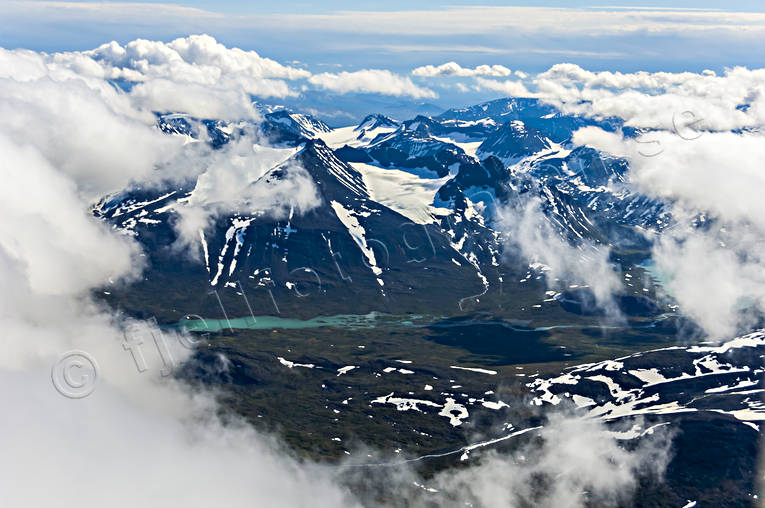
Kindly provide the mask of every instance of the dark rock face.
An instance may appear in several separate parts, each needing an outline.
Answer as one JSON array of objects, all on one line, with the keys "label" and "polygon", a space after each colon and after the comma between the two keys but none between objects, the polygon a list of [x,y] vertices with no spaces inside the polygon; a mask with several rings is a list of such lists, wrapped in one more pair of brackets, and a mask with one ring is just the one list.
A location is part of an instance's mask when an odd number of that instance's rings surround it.
[{"label": "dark rock face", "polygon": [[478,148],[478,155],[491,154],[505,161],[513,161],[551,148],[551,142],[541,132],[533,128],[527,127],[521,120],[514,120],[502,125],[497,131],[488,136]]}]

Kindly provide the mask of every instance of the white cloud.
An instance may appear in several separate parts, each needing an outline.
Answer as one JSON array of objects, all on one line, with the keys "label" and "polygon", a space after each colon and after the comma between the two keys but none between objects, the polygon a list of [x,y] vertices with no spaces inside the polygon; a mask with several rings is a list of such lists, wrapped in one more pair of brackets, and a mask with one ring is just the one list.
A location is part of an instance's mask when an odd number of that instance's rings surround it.
[{"label": "white cloud", "polygon": [[139,39],[122,46],[115,42],[104,44],[93,50],[77,53],[58,53],[51,57],[54,63],[94,77],[138,82],[129,94],[141,108],[153,110],[174,110],[205,117],[238,119],[256,116],[249,99],[250,94],[261,97],[286,97],[297,94],[286,81],[306,80],[318,88],[341,93],[359,92],[419,98],[433,98],[437,95],[431,90],[416,85],[407,77],[398,75],[386,70],[373,69],[350,72],[312,74],[307,70],[286,66],[251,51],[225,47],[209,35],[193,35],[167,43]]},{"label": "white cloud", "polygon": [[[307,171],[295,162],[284,163],[296,150],[273,148],[254,143],[257,138],[251,135],[245,135],[226,144],[223,149],[207,153],[201,161],[205,168],[196,178],[196,184],[188,200],[174,206],[180,220],[174,226],[180,236],[180,244],[197,246],[199,231],[205,230],[214,218],[222,215],[235,213],[250,216],[264,215],[278,219],[285,218],[293,214],[302,215],[321,204],[321,199],[315,183]],[[277,175],[269,171],[279,167],[286,168]]]},{"label": "white cloud", "polygon": [[472,89],[471,88],[462,83],[456,83],[455,86],[459,92],[466,93],[470,91]]},{"label": "white cloud", "polygon": [[752,231],[741,225],[727,226],[724,231],[673,230],[663,235],[654,247],[653,256],[658,271],[669,275],[668,287],[681,306],[681,311],[699,324],[711,339],[720,340],[733,336],[740,330],[746,330],[755,324],[750,309],[765,310],[765,257],[761,254],[765,245],[765,238],[762,231]]},{"label": "white cloud", "polygon": [[[0,3],[0,32],[5,45],[16,47],[59,47],[63,44],[91,47],[111,39],[126,41],[139,37],[164,40],[176,34],[207,33],[241,47],[250,47],[256,37],[262,50],[292,61],[296,48],[306,47],[321,60],[340,54],[357,62],[359,51],[367,51],[368,67],[385,67],[393,52],[395,61],[408,69],[424,64],[421,52],[438,52],[442,62],[453,58],[456,51],[487,55],[512,54],[525,65],[540,67],[568,58],[581,62],[608,59],[635,68],[647,61],[689,68],[705,65],[719,68],[732,62],[751,63],[757,61],[756,50],[765,32],[765,14],[761,12],[732,12],[719,9],[680,10],[600,7],[572,8],[525,6],[457,6],[398,11],[348,9],[318,14],[283,13],[249,14],[198,9],[152,2],[122,1],[118,2],[6,0]],[[287,10],[275,5],[274,11]]]},{"label": "white cloud", "polygon": [[308,81],[319,88],[343,94],[352,92],[373,93],[396,96],[409,96],[415,98],[434,98],[438,95],[432,90],[415,85],[410,78],[395,74],[387,70],[373,69],[369,69],[352,72],[328,73],[317,74],[310,77]]},{"label": "white cloud", "polygon": [[480,65],[474,68],[469,68],[463,67],[452,61],[438,66],[428,65],[416,68],[412,71],[412,75],[423,77],[451,76],[460,77],[484,76],[503,77],[511,75],[512,71],[506,67],[499,65]]},{"label": "white cloud", "polygon": [[513,81],[509,80],[505,81],[492,80],[478,77],[476,81],[478,89],[486,89],[501,92],[509,96],[516,97],[532,97],[535,95],[529,92],[524,84],[518,81]]},{"label": "white cloud", "polygon": [[250,93],[258,93],[260,79],[277,78],[293,80],[308,77],[310,73],[302,69],[286,66],[267,58],[262,57],[253,51],[247,51],[237,48],[228,48],[218,42],[211,36],[203,34],[176,39],[168,43],[138,39],[128,43],[124,47],[115,42],[104,44],[95,49],[81,53],[104,66],[105,77],[116,79],[140,80],[150,78],[163,78],[177,81],[210,85],[219,85],[224,81],[234,81]]},{"label": "white cloud", "polygon": [[[765,311],[765,257],[761,254],[765,245],[765,211],[760,191],[765,185],[765,176],[760,163],[765,157],[765,137],[761,133],[765,123],[765,69],[732,68],[720,76],[710,71],[699,73],[634,73],[590,72],[570,63],[555,66],[535,79],[538,96],[569,113],[598,117],[621,117],[630,126],[648,130],[635,139],[591,127],[579,130],[573,137],[574,144],[584,144],[630,159],[629,181],[642,193],[663,200],[674,216],[677,225],[655,237],[653,255],[657,270],[665,276],[668,290],[680,305],[680,311],[695,320],[710,338],[720,339],[734,335],[751,325],[754,310]],[[744,133],[729,132],[744,128]],[[699,227],[699,216],[705,222]]]},{"label": "white cloud", "polygon": [[[94,221],[87,213],[77,194],[77,186],[63,174],[52,167],[39,151],[30,146],[19,147],[0,132],[0,178],[4,183],[0,191],[0,207],[2,219],[0,223],[0,247],[13,258],[24,263],[30,287],[40,293],[64,294],[77,293],[93,286],[105,283],[109,276],[128,273],[132,270],[136,246],[121,237],[109,235],[107,226]],[[85,256],[88,262],[79,262]]]},{"label": "white cloud", "polygon": [[282,65],[273,60],[262,57],[253,51],[225,47],[209,35],[192,35],[166,43],[140,39],[127,43],[124,47],[115,42],[104,44],[93,50],[77,53],[59,53],[52,56],[56,63],[88,70],[97,76],[141,83],[132,88],[131,95],[146,109],[163,111],[172,110],[204,117],[225,118],[248,118],[256,116],[249,95],[264,97],[285,97],[295,94],[284,80],[302,79],[311,75],[306,70]]},{"label": "white cloud", "polygon": [[594,505],[603,506],[615,506],[630,500],[636,486],[638,475],[661,477],[669,460],[667,435],[660,432],[642,441],[640,445],[631,451],[625,450],[600,422],[567,414],[557,413],[550,416],[550,420],[540,432],[541,442],[534,442],[509,455],[491,453],[475,466],[442,473],[427,484],[455,498],[454,506],[480,506],[490,508],[516,508],[528,506],[554,506],[564,508],[574,508]]},{"label": "white cloud", "polygon": [[4,65],[0,66],[0,114],[3,118],[2,132],[16,144],[28,144],[37,148],[51,164],[78,182],[80,190],[95,198],[105,193],[122,188],[133,178],[146,178],[151,174],[154,165],[169,159],[182,144],[179,140],[163,136],[152,126],[154,119],[150,113],[134,108],[127,96],[101,80],[80,76],[66,69],[61,69],[35,53],[19,51],[13,52],[0,49],[0,58]]},{"label": "white cloud", "polygon": [[545,276],[548,286],[554,289],[566,289],[565,283],[587,284],[596,298],[596,303],[615,318],[620,314],[613,301],[613,295],[621,291],[621,284],[615,268],[609,260],[609,247],[583,241],[577,246],[571,245],[551,223],[542,211],[540,198],[534,197],[520,198],[497,208],[497,226],[502,233],[505,244],[505,254],[519,256],[528,260],[532,263],[540,263],[545,266]]},{"label": "white cloud", "polygon": [[173,398],[193,408],[178,415],[156,412],[124,399],[124,393],[104,386],[84,401],[71,401],[55,394],[45,379],[45,372],[35,371],[31,374],[17,372],[3,373],[4,390],[0,398],[5,408],[13,408],[0,424],[4,454],[0,469],[2,473],[0,498],[6,506],[65,506],[131,508],[144,505],[193,508],[225,505],[234,508],[257,506],[308,506],[327,507],[356,506],[349,494],[333,482],[333,472],[328,468],[299,462],[288,457],[285,452],[248,427],[222,424],[214,418],[204,420],[215,408],[211,406],[201,411],[205,401],[184,395],[182,391],[163,390],[164,403]]},{"label": "white cloud", "polygon": [[[395,53],[442,53],[446,55],[457,53],[468,53],[474,56],[478,54],[495,55],[557,55],[564,57],[618,58],[626,56],[623,52],[607,51],[591,51],[566,48],[543,48],[531,46],[508,46],[501,42],[494,46],[467,44],[441,44],[437,43],[397,44],[382,43],[378,44],[370,44],[361,42],[350,46],[355,50],[383,49]],[[523,42],[528,45],[528,40]]]},{"label": "white cloud", "polygon": [[627,74],[607,72],[592,73],[572,64],[559,64],[534,78],[537,96],[558,106],[568,113],[599,117],[621,117],[630,126],[673,131],[678,125],[685,127],[693,120],[698,120],[693,127],[697,130],[719,130],[724,131],[765,125],[765,69],[750,70],[742,67],[727,70],[723,76],[710,71],[701,73],[650,73],[642,72]]},{"label": "white cloud", "polygon": [[[334,470],[296,460],[272,441],[241,422],[222,423],[212,394],[188,388],[161,373],[163,362],[153,343],[155,337],[166,337],[165,359],[169,368],[188,359],[191,351],[181,346],[175,334],[115,315],[92,300],[91,292],[109,282],[132,277],[142,268],[138,245],[130,238],[119,234],[88,213],[92,195],[150,177],[166,155],[160,148],[173,147],[175,140],[140,122],[144,115],[139,109],[126,114],[130,104],[88,80],[57,76],[43,60],[23,51],[20,55],[0,53],[6,62],[21,61],[18,68],[2,66],[0,102],[5,119],[0,125],[0,324],[3,331],[3,353],[0,357],[0,401],[6,414],[0,423],[0,504],[10,506],[70,506],[131,508],[147,504],[167,506],[355,506],[348,492],[334,481]],[[51,368],[62,353],[76,349],[89,353],[99,365],[97,390],[84,400],[70,400],[57,393],[51,382]],[[141,334],[148,370],[141,373],[123,344],[127,326]],[[83,367],[68,370],[73,387],[85,371]]]},{"label": "white cloud", "polygon": [[[0,77],[12,71],[14,82],[40,81],[47,77],[57,82],[78,81],[74,86],[93,88],[83,93],[84,97],[96,90],[113,110],[138,117],[146,122],[153,122],[152,111],[170,111],[186,113],[200,117],[226,119],[257,118],[250,95],[281,98],[296,94],[284,80],[304,79],[310,75],[309,71],[281,65],[252,51],[224,47],[208,35],[194,35],[167,43],[139,39],[122,46],[115,42],[102,45],[92,51],[42,54],[22,50],[8,51],[0,48],[0,60],[3,64]],[[121,93],[104,80],[110,79],[136,83],[127,94]],[[60,101],[40,101],[42,105],[50,102],[62,106]]]},{"label": "white cloud", "polygon": [[[765,218],[765,208],[759,191],[765,187],[765,176],[760,163],[765,157],[765,137],[759,134],[738,134],[726,132],[705,132],[698,140],[665,131],[651,132],[634,139],[625,139],[617,134],[604,132],[596,128],[585,128],[575,134],[573,141],[630,158],[631,166],[629,178],[640,192],[664,200],[669,205],[678,224],[657,238],[653,252],[658,271],[666,275],[668,289],[677,300],[682,311],[699,323],[710,337],[719,339],[731,336],[750,324],[751,314],[741,312],[751,305],[765,312]],[[703,227],[696,227],[700,216],[706,218]]]},{"label": "white cloud", "polygon": [[[422,98],[434,98],[438,95],[432,90],[416,85],[409,77],[396,74],[388,70],[372,69],[349,72],[312,74],[307,70],[283,65],[254,52],[224,46],[208,35],[191,35],[168,43],[138,39],[123,46],[114,41],[88,51],[41,54],[23,50],[9,51],[0,48],[0,63],[8,59],[5,69],[14,69],[16,82],[49,76],[59,81],[74,79],[85,82],[90,88],[98,88],[114,108],[118,106],[125,112],[142,115],[143,121],[151,121],[153,111],[186,113],[197,117],[230,120],[257,119],[258,115],[252,104],[252,96],[264,98],[283,98],[296,95],[298,89],[316,88],[345,94],[353,92]],[[128,93],[122,95],[104,80],[115,80],[132,83]],[[494,66],[492,72],[499,72],[500,66]]]},{"label": "white cloud", "polygon": [[755,129],[765,126],[765,69],[730,68],[720,75],[712,71],[673,73],[662,72],[652,73],[644,72],[626,73],[605,71],[591,72],[573,64],[557,64],[532,78],[519,70],[514,73],[519,79],[531,83],[529,87],[521,81],[488,79],[478,76],[472,86],[462,85],[461,90],[492,90],[516,97],[534,97],[556,106],[565,113],[596,118],[618,117],[624,120],[625,125],[638,128],[675,131],[684,137],[696,137],[700,131],[729,131],[739,129]]},{"label": "white cloud", "polygon": [[161,79],[156,79],[137,84],[130,90],[130,96],[137,107],[150,111],[181,113],[189,114],[199,118],[224,119],[254,119],[259,116],[249,97],[240,90],[220,88],[191,83],[178,83],[171,80]]}]

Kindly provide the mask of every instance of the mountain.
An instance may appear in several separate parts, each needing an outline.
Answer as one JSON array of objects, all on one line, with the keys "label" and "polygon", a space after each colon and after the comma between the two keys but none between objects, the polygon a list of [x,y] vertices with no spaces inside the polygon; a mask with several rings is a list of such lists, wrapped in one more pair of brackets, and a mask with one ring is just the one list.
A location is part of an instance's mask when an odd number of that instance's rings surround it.
[{"label": "mountain", "polygon": [[[319,119],[282,108],[264,111],[262,122],[227,123],[178,115],[158,115],[158,127],[164,132],[207,143],[217,151],[248,132],[259,131],[275,148],[270,149],[279,163],[242,189],[267,193],[304,172],[317,190],[319,205],[304,213],[292,206],[282,214],[259,210],[255,203],[238,203],[225,214],[214,214],[212,226],[200,231],[194,255],[178,261],[178,236],[173,227],[189,200],[197,200],[194,179],[173,187],[149,190],[136,188],[102,199],[93,212],[127,233],[134,235],[145,247],[150,263],[144,280],[134,285],[129,293],[150,299],[164,288],[189,285],[202,293],[217,289],[244,315],[248,310],[235,291],[257,291],[285,297],[279,311],[306,312],[294,297],[298,283],[317,286],[327,298],[315,309],[353,311],[418,309],[432,313],[443,306],[462,309],[471,294],[473,303],[500,291],[526,294],[530,290],[518,279],[542,292],[541,277],[524,277],[528,267],[513,253],[504,252],[502,233],[493,226],[496,207],[536,195],[551,225],[572,245],[584,239],[612,246],[626,270],[644,260],[651,245],[637,228],[655,227],[669,221],[661,205],[631,191],[624,181],[627,162],[588,148],[555,142],[543,131],[528,125],[541,120],[559,118],[553,107],[530,99],[508,99],[446,112],[437,117],[417,116],[402,123],[380,114],[367,115],[358,125],[333,129]],[[463,295],[455,299],[447,294],[457,284]],[[208,298],[203,310],[216,314],[214,303]],[[630,251],[629,261],[617,253]],[[178,289],[179,307],[185,298]],[[509,283],[507,274],[519,274]]]},{"label": "mountain", "polygon": [[590,125],[596,125],[608,131],[613,131],[623,128],[622,121],[617,118],[609,118],[596,121],[590,118],[579,117],[558,111],[555,107],[533,98],[511,98],[496,100],[464,108],[450,109],[435,117],[439,122],[466,127],[473,125],[497,126],[514,121],[519,121],[524,123],[526,127],[536,129],[556,143],[562,143],[570,140],[572,134],[579,128]]},{"label": "mountain", "polygon": [[493,155],[501,159],[506,166],[510,166],[526,157],[552,148],[552,142],[538,130],[526,126],[522,120],[512,120],[500,126],[496,131],[488,135],[478,147],[477,152],[478,157]]},{"label": "mountain", "polygon": [[395,118],[410,118],[419,114],[426,115],[436,115],[444,111],[444,106],[405,97],[397,97],[371,93],[334,93],[327,91],[303,90],[298,96],[281,98],[279,104],[258,104],[264,111],[269,112],[281,108],[308,113],[316,117],[320,117],[333,128],[359,124],[369,113],[376,113]]},{"label": "mountain", "polygon": [[[466,262],[434,223],[417,223],[398,212],[373,200],[361,173],[339,158],[319,139],[304,142],[296,153],[264,174],[254,185],[273,186],[294,176],[294,172],[306,172],[318,190],[321,205],[301,215],[291,209],[285,219],[242,209],[228,216],[218,217],[212,228],[199,231],[199,243],[194,247],[201,260],[180,259],[173,247],[178,239],[172,227],[179,209],[195,194],[192,186],[158,190],[135,190],[106,198],[94,208],[94,212],[128,234],[135,235],[144,246],[150,261],[144,279],[131,286],[131,292],[142,295],[144,305],[158,295],[156,306],[172,304],[173,296],[168,297],[168,288],[186,287],[205,295],[210,289],[220,289],[245,316],[248,312],[244,302],[234,294],[237,289],[253,293],[268,286],[274,295],[292,294],[280,311],[301,312],[302,300],[293,298],[300,285],[309,285],[322,294],[318,305],[326,310],[335,309],[362,313],[382,309],[391,310],[409,308],[415,294],[432,291],[444,298],[433,298],[427,306],[454,305],[448,290],[457,281],[468,292],[479,293],[482,282],[474,267]],[[203,310],[217,314],[211,299]],[[178,294],[177,308],[186,300],[186,294]]]},{"label": "mountain", "polygon": [[321,133],[326,133],[332,130],[329,126],[322,121],[310,115],[295,113],[282,109],[266,114],[264,118],[263,127],[263,131],[268,135],[273,132],[277,132],[282,136],[286,133],[292,134],[297,138],[311,138],[316,136]]},{"label": "mountain", "polygon": [[466,122],[480,122],[489,119],[498,124],[514,120],[523,120],[530,117],[539,118],[556,114],[557,110],[552,106],[532,98],[504,98],[464,108],[450,109],[437,116],[437,120],[454,120]]},{"label": "mountain", "polygon": [[363,119],[359,125],[354,128],[354,131],[365,132],[381,128],[396,128],[399,126],[399,122],[387,116],[379,114],[370,114]]}]

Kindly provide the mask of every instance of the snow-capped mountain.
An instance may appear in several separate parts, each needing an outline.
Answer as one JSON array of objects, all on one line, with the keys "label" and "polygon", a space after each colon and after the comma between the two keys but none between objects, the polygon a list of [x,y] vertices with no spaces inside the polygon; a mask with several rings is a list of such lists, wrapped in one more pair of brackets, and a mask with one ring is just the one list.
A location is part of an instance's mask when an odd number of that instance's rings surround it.
[{"label": "snow-capped mountain", "polygon": [[487,136],[478,148],[476,153],[480,157],[491,155],[498,156],[507,167],[521,160],[530,153],[538,153],[548,150],[552,147],[551,141],[538,130],[527,127],[522,120],[512,120],[500,126],[496,131]]},{"label": "snow-capped mountain", "polygon": [[[361,310],[411,306],[413,293],[444,291],[458,281],[465,297],[487,294],[492,287],[507,285],[507,274],[517,273],[520,281],[528,267],[503,250],[503,237],[494,224],[496,207],[532,194],[540,199],[545,216],[567,242],[592,241],[616,247],[646,252],[649,244],[636,228],[654,227],[668,221],[661,204],[635,193],[624,183],[627,162],[585,147],[576,147],[560,136],[561,129],[540,130],[559,121],[568,126],[593,122],[561,116],[552,107],[530,99],[504,99],[468,108],[448,111],[437,117],[418,116],[403,123],[381,115],[369,115],[359,124],[333,130],[318,118],[281,109],[264,113],[263,122],[229,124],[215,120],[199,120],[180,115],[159,115],[157,124],[162,131],[220,150],[233,140],[255,133],[256,150],[268,150],[274,166],[242,184],[245,193],[270,194],[282,183],[302,174],[316,189],[318,205],[304,212],[294,205],[279,203],[280,213],[271,213],[254,202],[238,202],[224,213],[212,213],[213,223],[195,234],[196,259],[177,260],[177,235],[174,228],[186,207],[200,200],[200,182],[191,181],[163,189],[133,189],[105,198],[95,208],[95,213],[146,245],[152,268],[142,283],[150,293],[155,284],[166,284],[170,274],[200,289],[269,287],[271,292],[300,292],[295,279],[301,274],[303,283],[320,286],[323,293]],[[442,303],[438,297],[419,301],[429,308]],[[365,297],[348,301],[349,288]]]},{"label": "snow-capped mountain", "polygon": [[312,138],[322,133],[328,133],[332,130],[329,126],[320,120],[310,115],[306,115],[297,113],[293,113],[284,109],[265,114],[263,125],[263,132],[267,135],[274,132],[279,132],[283,137],[285,133],[290,133],[299,138]]}]

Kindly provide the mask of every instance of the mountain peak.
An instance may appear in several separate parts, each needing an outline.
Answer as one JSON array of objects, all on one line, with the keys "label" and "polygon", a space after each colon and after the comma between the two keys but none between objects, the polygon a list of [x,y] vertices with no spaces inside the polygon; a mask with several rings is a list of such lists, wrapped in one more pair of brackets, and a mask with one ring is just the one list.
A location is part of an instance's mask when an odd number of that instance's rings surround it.
[{"label": "mountain peak", "polygon": [[387,116],[380,114],[371,114],[366,116],[354,130],[355,131],[367,131],[383,127],[392,128],[396,128],[399,126],[399,122]]},{"label": "mountain peak", "polygon": [[338,199],[342,195],[344,201],[349,191],[356,197],[368,197],[368,191],[361,174],[348,164],[339,159],[333,150],[326,145],[321,139],[312,139],[307,141],[304,146],[291,160],[297,160],[311,175],[315,181],[331,199]]}]

